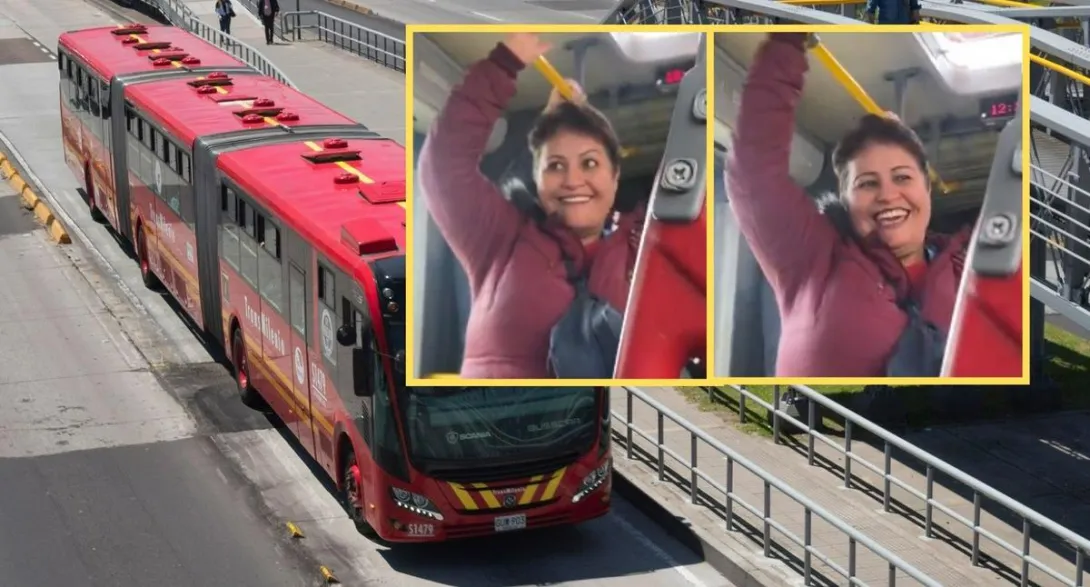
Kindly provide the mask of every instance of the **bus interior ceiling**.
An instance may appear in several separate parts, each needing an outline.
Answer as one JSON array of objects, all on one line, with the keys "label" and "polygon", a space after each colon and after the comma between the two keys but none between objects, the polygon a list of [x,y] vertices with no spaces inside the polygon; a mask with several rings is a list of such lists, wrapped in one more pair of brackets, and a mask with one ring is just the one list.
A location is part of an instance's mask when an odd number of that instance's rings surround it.
[{"label": "bus interior ceiling", "polygon": [[[664,152],[676,95],[675,86],[657,84],[663,67],[695,60],[699,33],[692,33],[691,51],[687,56],[667,51],[665,60],[630,59],[609,34],[548,34],[543,36],[555,47],[546,57],[562,76],[578,81],[594,106],[600,109],[612,124],[624,149],[618,200],[628,203],[648,198]],[[418,375],[459,372],[469,305],[468,281],[426,211],[419,187],[415,187],[414,223],[424,232],[414,237],[414,246],[424,245],[424,267],[414,266],[416,303],[414,372]],[[414,156],[418,154],[423,139],[449,94],[467,68],[487,54],[504,37],[500,34],[425,34],[414,50],[418,80],[414,84]],[[481,171],[496,183],[513,174],[530,183],[531,159],[527,150],[527,135],[550,95],[551,84],[531,66],[518,77],[516,93],[496,131],[481,164]],[[589,44],[581,76],[573,48],[581,44]]]},{"label": "bus interior ceiling", "polygon": [[[820,40],[880,107],[895,112],[918,132],[941,179],[952,188],[946,193],[935,189],[932,229],[948,233],[975,222],[982,201],[1001,126],[991,128],[979,120],[981,94],[959,95],[943,82],[917,34],[842,33],[821,35]],[[717,235],[715,268],[717,284],[716,332],[735,332],[730,341],[717,341],[715,369],[718,376],[773,376],[779,335],[779,317],[775,298],[745,242],[738,235],[727,206],[716,208],[715,230]],[[792,152],[791,173],[796,182],[805,187],[815,202],[837,191],[829,160],[833,146],[861,117],[865,110],[825,66],[812,55],[797,119],[797,131]],[[715,136],[718,151],[729,157],[731,131],[745,74],[759,45],[767,36],[763,33],[716,34],[716,83]],[[889,74],[915,69],[903,93],[903,108],[898,109],[895,86]],[[729,199],[724,181],[715,181],[717,203]],[[1017,92],[1022,78],[1015,75],[1006,89],[993,94]],[[930,139],[933,122],[941,129],[938,140]]]}]

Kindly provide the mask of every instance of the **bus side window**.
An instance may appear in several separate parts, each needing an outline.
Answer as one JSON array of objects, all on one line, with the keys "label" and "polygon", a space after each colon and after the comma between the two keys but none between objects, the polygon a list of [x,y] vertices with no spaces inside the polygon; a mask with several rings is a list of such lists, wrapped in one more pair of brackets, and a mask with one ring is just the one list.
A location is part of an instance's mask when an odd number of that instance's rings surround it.
[{"label": "bus side window", "polygon": [[191,161],[190,154],[182,152],[180,171],[183,181],[192,184]]},{"label": "bus side window", "polygon": [[[317,273],[317,297],[323,319],[321,327],[326,328],[323,314],[327,313],[332,316],[338,316],[335,307],[335,274],[327,268],[323,262],[319,261]],[[326,336],[320,337],[322,344],[321,353],[332,367],[337,367],[337,348],[326,348]],[[336,329],[337,322],[334,317],[332,328]],[[336,341],[333,346],[336,347]]]},{"label": "bus side window", "polygon": [[240,203],[236,194],[230,187],[223,185],[221,189],[221,207],[220,222],[221,236],[220,240],[221,250],[221,257],[236,271],[240,271],[240,251],[239,228],[237,222],[238,207]]},{"label": "bus side window", "polygon": [[143,184],[154,194],[154,142],[153,138],[156,131],[144,118],[141,118],[141,129],[140,134],[142,147],[140,161],[140,178]]},{"label": "bus side window", "polygon": [[[372,360],[372,379],[365,384],[373,385],[374,425],[374,442],[372,453],[376,462],[386,473],[408,482],[408,472],[405,452],[397,432],[397,423],[390,396],[392,391],[386,383],[385,373],[376,365],[381,365],[377,354],[369,353]],[[408,406],[401,405],[403,410]]]},{"label": "bus side window", "polygon": [[[110,96],[110,87],[108,82],[100,80],[100,85],[99,100],[101,111],[101,116],[103,120],[108,120],[111,118],[110,105],[111,101]],[[108,126],[106,131],[108,134]]]},{"label": "bus side window", "polygon": [[255,240],[256,234],[256,224],[255,211],[246,200],[239,199],[240,229],[239,233],[241,248],[240,263],[242,276],[251,286],[255,292],[259,292],[258,271],[257,244]]},{"label": "bus side window", "polygon": [[101,129],[101,113],[98,100],[99,86],[96,79],[87,75],[86,79],[88,86],[87,100],[89,116],[87,118],[87,122],[92,134],[101,139],[102,134]]},{"label": "bus side window", "polygon": [[[348,318],[346,322],[352,327],[356,334],[356,341],[352,351],[353,363],[351,371],[352,379],[352,385],[357,388],[365,385],[370,386],[372,382],[368,379],[361,381],[358,377],[359,369],[356,368],[355,361],[360,354],[360,350],[364,349],[364,335],[368,326],[366,319],[347,298],[342,298],[342,315]],[[364,433],[364,441],[373,451],[374,443],[374,434],[377,430],[377,423],[374,419],[373,396],[357,397],[361,402],[361,414],[365,421],[364,426],[361,427]],[[369,362],[370,349],[368,346],[364,355]]]},{"label": "bus side window", "polygon": [[264,215],[257,215],[257,223],[259,252],[258,273],[260,285],[260,296],[279,313],[283,316],[283,272],[280,260],[279,239],[279,227]]},{"label": "bus side window", "polygon": [[81,67],[77,66],[76,71],[76,107],[80,114],[81,119],[84,116],[83,111],[85,108],[85,99],[86,89],[84,77],[84,71]]}]

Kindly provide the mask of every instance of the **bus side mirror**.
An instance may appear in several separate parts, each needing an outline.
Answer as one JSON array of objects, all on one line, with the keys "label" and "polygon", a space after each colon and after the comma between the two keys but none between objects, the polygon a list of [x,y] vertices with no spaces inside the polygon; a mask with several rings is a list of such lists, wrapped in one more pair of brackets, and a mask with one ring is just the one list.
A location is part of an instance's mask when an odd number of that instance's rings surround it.
[{"label": "bus side mirror", "polygon": [[355,395],[359,397],[369,397],[373,396],[372,366],[371,353],[369,349],[355,348],[351,350],[352,356],[353,387]]},{"label": "bus side mirror", "polygon": [[353,346],[356,342],[356,330],[350,325],[345,324],[339,327],[336,333],[336,338],[339,344],[343,346]]}]

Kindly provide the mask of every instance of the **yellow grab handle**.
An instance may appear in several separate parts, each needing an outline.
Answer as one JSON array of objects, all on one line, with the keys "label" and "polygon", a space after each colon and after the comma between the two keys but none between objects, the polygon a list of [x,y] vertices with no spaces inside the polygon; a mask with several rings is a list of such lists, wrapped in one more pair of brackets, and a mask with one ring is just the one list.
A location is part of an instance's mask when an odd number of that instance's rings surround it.
[{"label": "yellow grab handle", "polygon": [[[812,49],[817,59],[823,63],[838,83],[869,113],[883,116],[887,113],[878,105],[835,57],[824,44],[817,42]],[[949,193],[950,187],[939,176],[934,169],[929,169],[931,178],[943,193]]]},{"label": "yellow grab handle", "polygon": [[[569,101],[574,101],[574,92],[571,86],[567,81],[543,55],[535,60],[534,65],[539,72],[553,87],[557,89],[563,98]],[[630,156],[635,152],[635,148],[622,148],[621,157],[626,158]]]},{"label": "yellow grab handle", "polygon": [[574,99],[574,94],[570,85],[544,56],[539,56],[534,63],[535,67],[541,74],[565,99],[570,101]]}]

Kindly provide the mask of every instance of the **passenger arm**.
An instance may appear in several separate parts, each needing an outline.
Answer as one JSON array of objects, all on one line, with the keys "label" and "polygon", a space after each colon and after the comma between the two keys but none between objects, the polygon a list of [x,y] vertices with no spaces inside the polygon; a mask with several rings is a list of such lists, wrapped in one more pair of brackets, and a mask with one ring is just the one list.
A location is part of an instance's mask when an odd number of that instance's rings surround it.
[{"label": "passenger arm", "polygon": [[795,132],[796,109],[800,100],[806,71],[806,35],[802,33],[774,33],[761,45],[747,75],[740,102],[726,175],[729,202],[742,232],[768,280],[786,306],[790,306],[800,287],[808,280],[827,271],[839,236],[832,224],[822,216],[814,202],[790,176],[791,145]]},{"label": "passenger arm", "polygon": [[460,84],[455,87],[428,134],[419,158],[416,180],[422,188],[428,208],[440,231],[473,281],[485,270],[501,244],[515,237],[520,226],[521,216],[515,207],[503,197],[498,188],[480,170],[479,166],[494,125],[515,93],[517,73],[525,66],[505,45],[499,44],[488,57],[471,66]]}]

